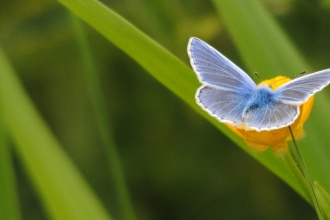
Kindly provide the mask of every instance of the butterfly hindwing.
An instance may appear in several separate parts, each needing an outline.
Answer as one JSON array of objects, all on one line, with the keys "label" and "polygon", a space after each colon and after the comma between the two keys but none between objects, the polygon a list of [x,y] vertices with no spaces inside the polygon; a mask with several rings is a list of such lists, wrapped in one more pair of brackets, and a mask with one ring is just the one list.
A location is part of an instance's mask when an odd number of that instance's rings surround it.
[{"label": "butterfly hindwing", "polygon": [[202,86],[197,90],[196,97],[197,103],[206,111],[211,115],[219,120],[219,121],[229,123],[234,125],[238,124],[242,124],[242,114],[246,104],[247,97],[234,91],[228,90],[222,90],[215,87],[207,86]]},{"label": "butterfly hindwing", "polygon": [[201,40],[196,38],[191,38],[188,44],[188,54],[190,58],[191,64],[199,79],[203,84],[215,86],[221,88],[225,90],[240,90],[241,92],[248,93],[254,90],[256,86],[252,79],[243,71],[228,59],[212,47],[207,44]]},{"label": "butterfly hindwing", "polygon": [[285,104],[279,101],[275,101],[264,105],[260,108],[254,110],[256,111],[251,113],[252,116],[247,123],[247,126],[251,129],[258,131],[267,131],[271,130],[278,129],[289,126],[296,120],[300,113],[298,106],[291,105]]},{"label": "butterfly hindwing", "polygon": [[242,117],[250,104],[247,102],[252,97],[248,94],[243,94],[228,90],[222,90],[215,87],[207,86],[203,86],[197,90],[196,97],[197,103],[206,111],[211,115],[219,120],[219,121],[231,124],[238,127],[245,126],[248,130],[250,129],[258,131],[261,131],[277,129],[288,126],[294,122],[299,115],[299,107],[287,104],[274,100],[270,102],[263,103],[256,108],[253,108],[249,113],[249,117],[247,121],[244,121]]}]

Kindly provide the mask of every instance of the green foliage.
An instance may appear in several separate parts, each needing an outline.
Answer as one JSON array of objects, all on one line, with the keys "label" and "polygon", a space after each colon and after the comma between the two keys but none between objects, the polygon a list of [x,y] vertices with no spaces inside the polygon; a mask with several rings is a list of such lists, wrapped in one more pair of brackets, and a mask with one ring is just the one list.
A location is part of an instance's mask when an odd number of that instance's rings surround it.
[{"label": "green foliage", "polygon": [[[88,0],[58,0],[66,7],[94,29],[86,28],[84,33],[78,21],[74,20],[75,33],[70,32],[72,25],[62,9],[57,6],[49,11],[47,3],[39,3],[40,12],[26,13],[24,22],[13,15],[9,20],[14,28],[10,29],[3,19],[0,27],[12,31],[1,31],[0,41],[20,74],[29,94],[24,89],[4,55],[0,56],[1,106],[5,121],[21,168],[16,167],[19,182],[22,177],[21,170],[26,171],[41,204],[53,219],[109,219],[108,211],[116,219],[132,219],[134,215],[129,200],[128,191],[132,191],[134,208],[139,219],[181,218],[212,219],[222,217],[226,219],[245,217],[266,219],[271,217],[279,218],[305,215],[295,210],[291,203],[281,197],[283,188],[258,165],[249,164],[247,157],[231,146],[233,142],[278,176],[303,197],[306,196],[283,159],[275,156],[271,150],[256,154],[223,125],[203,111],[195,104],[194,95],[199,83],[188,63],[186,48],[189,36],[197,36],[213,45],[222,45],[221,51],[239,63],[231,44],[235,44],[249,72],[257,71],[263,78],[279,75],[292,75],[304,71],[309,66],[271,15],[258,1],[213,0],[214,5],[198,1],[163,1],[148,3],[142,0],[132,1],[111,2],[111,7],[123,17],[99,2]],[[330,120],[326,111],[330,108],[326,91],[317,94],[313,112],[306,125],[307,137],[299,144],[312,179],[317,181],[324,191],[330,192],[330,177],[328,173],[330,149],[326,146],[330,140],[325,129]],[[134,63],[96,34],[94,30],[127,54],[158,81],[186,103],[189,107],[183,105],[173,96],[157,84]],[[220,134],[198,117],[190,108],[201,115],[222,132],[226,137]],[[236,210],[224,212],[231,203],[236,208],[237,204],[244,208],[241,214]],[[19,209],[15,201],[15,189],[11,189],[11,203],[14,209]],[[23,34],[24,43],[14,41],[15,31]],[[33,28],[51,35],[31,35]],[[5,168],[0,175],[13,175],[11,168]],[[27,216],[27,205],[22,202],[23,216]],[[4,163],[12,163],[4,150]],[[90,41],[91,50],[87,47],[87,36]],[[233,201],[233,194],[242,196]],[[282,0],[282,8],[289,2]],[[224,26],[230,35],[230,39],[224,31]],[[36,109],[40,109],[44,122]],[[212,12],[215,8],[221,17]],[[291,16],[298,9],[292,8]],[[41,18],[34,20],[35,13]],[[124,170],[128,183],[123,178]],[[72,35],[79,33],[76,40]],[[138,28],[125,19],[131,20]],[[124,166],[122,170],[119,156]],[[5,184],[0,177],[0,185]],[[7,199],[1,196],[0,202]],[[291,24],[282,22],[287,27]]]},{"label": "green foliage", "polygon": [[318,197],[321,204],[321,206],[324,212],[324,215],[328,218],[326,219],[330,219],[330,197],[328,193],[326,192],[324,188],[322,188],[315,180],[314,186],[315,184],[315,189],[317,197]]},{"label": "green foliage", "polygon": [[[0,219],[8,219],[17,220],[21,219],[19,206],[18,204],[17,191],[14,173],[13,162],[8,141],[6,134],[5,123],[3,117],[2,119],[3,114],[1,114],[0,119],[0,178],[0,190],[1,188],[0,197]],[[2,105],[0,102],[0,109],[2,110]]]},{"label": "green foliage", "polygon": [[38,190],[50,214],[56,219],[90,219],[94,218],[101,219],[110,219],[103,207],[90,189],[66,154],[63,150],[54,136],[44,122],[27,96],[3,53],[0,50],[0,58],[1,62],[0,69],[1,74],[0,80],[3,86],[0,87],[1,99],[1,106],[3,106],[3,114],[5,118],[5,123],[15,143],[16,150],[21,158]]}]

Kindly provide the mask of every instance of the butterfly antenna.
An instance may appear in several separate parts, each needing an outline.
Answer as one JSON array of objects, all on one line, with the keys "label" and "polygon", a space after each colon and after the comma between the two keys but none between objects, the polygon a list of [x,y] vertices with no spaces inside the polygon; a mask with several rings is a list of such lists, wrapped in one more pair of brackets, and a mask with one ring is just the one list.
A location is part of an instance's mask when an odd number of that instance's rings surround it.
[{"label": "butterfly antenna", "polygon": [[257,72],[254,72],[254,73],[260,81],[263,81]]},{"label": "butterfly antenna", "polygon": [[302,72],[293,76],[289,77],[284,77],[278,80],[277,80],[268,86],[270,87],[274,84],[282,80],[287,79],[293,79],[308,72],[307,70],[306,70]]},{"label": "butterfly antenna", "polygon": [[302,72],[293,76],[292,76],[288,78],[293,79],[308,72],[307,70],[306,70]]},{"label": "butterfly antenna", "polygon": [[292,78],[289,77],[285,77],[281,78],[270,84],[269,85],[270,89],[272,86],[272,85],[278,82],[289,78],[290,79]]}]

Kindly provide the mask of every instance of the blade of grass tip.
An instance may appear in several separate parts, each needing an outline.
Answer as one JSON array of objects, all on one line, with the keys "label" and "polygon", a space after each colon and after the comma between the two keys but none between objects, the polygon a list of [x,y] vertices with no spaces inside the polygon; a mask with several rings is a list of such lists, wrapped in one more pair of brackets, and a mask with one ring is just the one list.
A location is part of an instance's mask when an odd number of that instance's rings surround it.
[{"label": "blade of grass tip", "polygon": [[265,152],[261,155],[257,156],[248,148],[241,138],[236,135],[214,118],[210,116],[197,105],[194,98],[196,90],[200,85],[194,72],[166,50],[139,30],[129,22],[101,3],[97,1],[83,0],[57,0],[61,3],[107,38],[110,41],[130,56],[150,73],[154,77],[177,95],[192,107],[196,111],[207,119],[235,143],[248,153],[254,157],[295,189],[299,194],[304,195],[302,190],[297,183],[285,162],[281,158],[277,157],[270,151]]},{"label": "blade of grass tip", "polygon": [[311,180],[309,175],[305,164],[303,159],[301,155],[294,136],[290,126],[287,128],[289,128],[292,139],[294,145],[298,160],[301,165],[302,169],[302,171],[304,175],[309,187],[310,195],[311,195],[315,210],[316,210],[318,217],[320,220],[324,220],[325,219],[321,208],[317,197]]},{"label": "blade of grass tip", "polygon": [[42,119],[24,90],[5,55],[0,48],[0,97],[3,109],[4,120],[10,134],[15,143],[15,149],[35,186],[38,191],[39,195],[52,219],[75,219],[79,220],[98,219],[102,220],[111,219],[107,212],[85,180],[60,145],[46,124]]},{"label": "blade of grass tip", "polygon": [[126,181],[125,180],[124,172],[120,161],[120,157],[114,142],[110,125],[110,118],[106,111],[105,100],[101,89],[101,85],[98,71],[95,65],[85,32],[84,33],[82,22],[74,15],[70,13],[71,17],[72,25],[74,28],[78,45],[80,51],[82,63],[84,65],[83,72],[88,90],[94,113],[94,117],[96,118],[98,129],[100,133],[101,140],[106,152],[110,171],[113,178],[116,193],[121,212],[122,219],[127,220],[134,220],[135,216],[132,204],[130,198]]},{"label": "blade of grass tip", "polygon": [[8,144],[3,117],[2,119],[3,114],[1,114],[3,109],[1,108],[2,104],[0,99],[0,190],[0,219],[4,219],[17,220],[21,219],[20,207],[19,205],[17,191],[15,173],[11,152]]}]

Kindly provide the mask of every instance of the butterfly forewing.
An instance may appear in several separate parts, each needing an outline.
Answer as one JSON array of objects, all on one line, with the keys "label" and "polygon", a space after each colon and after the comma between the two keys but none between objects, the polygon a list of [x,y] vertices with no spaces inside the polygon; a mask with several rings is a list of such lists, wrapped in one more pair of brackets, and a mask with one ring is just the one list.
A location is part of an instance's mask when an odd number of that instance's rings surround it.
[{"label": "butterfly forewing", "polygon": [[252,80],[248,75],[228,59],[213,48],[204,42],[196,38],[191,38],[188,45],[188,53],[190,58],[191,64],[199,79],[203,84],[207,84],[219,87],[219,88],[227,90],[235,90],[239,89],[241,92],[248,93],[252,92],[256,87],[255,83]]},{"label": "butterfly forewing", "polygon": [[298,105],[304,103],[314,94],[322,89],[330,83],[330,69],[325,70],[321,71],[301,77],[293,80],[281,86],[275,90],[275,93],[278,94],[278,100],[284,103]]}]

